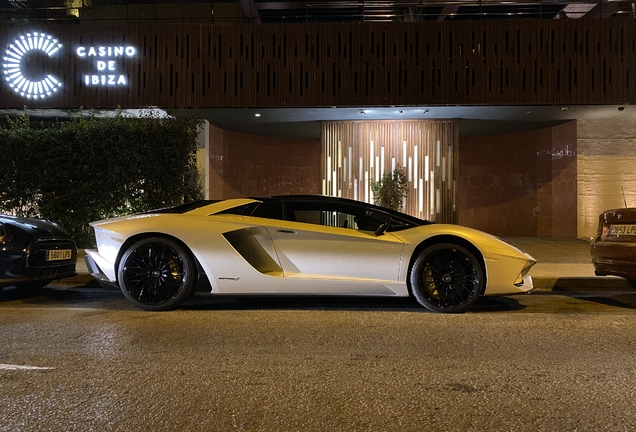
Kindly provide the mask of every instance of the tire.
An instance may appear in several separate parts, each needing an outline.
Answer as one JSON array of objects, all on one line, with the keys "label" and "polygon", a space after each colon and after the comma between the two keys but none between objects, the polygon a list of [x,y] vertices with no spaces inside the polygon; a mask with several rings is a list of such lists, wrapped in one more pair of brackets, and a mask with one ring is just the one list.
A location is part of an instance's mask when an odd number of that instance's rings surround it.
[{"label": "tire", "polygon": [[483,291],[485,280],[481,264],[474,254],[465,248],[455,244],[443,243],[431,246],[421,251],[410,270],[409,280],[412,293],[417,301],[430,311],[441,313],[456,313],[463,312],[473,304]]},{"label": "tire", "polygon": [[187,300],[192,295],[196,279],[196,268],[190,253],[175,241],[159,237],[148,237],[140,240],[131,245],[122,256],[118,269],[118,284],[125,297],[134,305],[139,308],[150,311],[162,311],[173,310]]}]

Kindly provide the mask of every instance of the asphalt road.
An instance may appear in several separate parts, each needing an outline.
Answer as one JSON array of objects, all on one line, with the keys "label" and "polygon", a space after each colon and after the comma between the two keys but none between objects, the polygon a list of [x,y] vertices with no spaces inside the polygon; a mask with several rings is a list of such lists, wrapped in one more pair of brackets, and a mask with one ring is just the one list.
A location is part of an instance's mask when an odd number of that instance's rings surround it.
[{"label": "asphalt road", "polygon": [[481,300],[469,313],[455,315],[429,314],[409,300],[333,298],[246,298],[195,299],[177,312],[151,313],[132,308],[119,292],[90,287],[60,286],[46,288],[35,296],[5,289],[0,298],[0,431],[487,431],[627,431],[636,429],[636,291],[549,292]]}]

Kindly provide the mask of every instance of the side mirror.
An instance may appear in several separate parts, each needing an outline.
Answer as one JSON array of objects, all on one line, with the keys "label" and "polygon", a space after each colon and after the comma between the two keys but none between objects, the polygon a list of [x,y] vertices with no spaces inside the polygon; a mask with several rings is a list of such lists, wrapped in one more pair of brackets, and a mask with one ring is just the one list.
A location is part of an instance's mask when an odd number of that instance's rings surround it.
[{"label": "side mirror", "polygon": [[[376,227],[376,224],[379,224],[377,229],[373,232],[376,236],[380,236],[384,234],[389,227],[392,219],[390,215],[381,212],[370,210],[368,210],[364,213],[367,220],[375,222],[371,225]],[[372,228],[368,229],[371,230]]]},{"label": "side mirror", "polygon": [[383,223],[375,230],[374,234],[377,236],[379,236],[384,235],[390,225],[390,220],[388,221]]}]

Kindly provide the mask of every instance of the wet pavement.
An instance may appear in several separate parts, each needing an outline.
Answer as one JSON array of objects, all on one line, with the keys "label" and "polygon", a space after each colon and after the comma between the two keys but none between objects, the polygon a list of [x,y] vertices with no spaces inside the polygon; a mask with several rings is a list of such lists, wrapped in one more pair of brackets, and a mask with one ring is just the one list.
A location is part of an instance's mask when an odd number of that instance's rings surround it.
[{"label": "wet pavement", "polygon": [[[143,312],[132,307],[119,291],[100,288],[85,275],[32,294],[5,289],[0,296],[0,431],[484,431],[625,431],[636,430],[636,289],[598,285],[580,289],[541,289],[526,295],[480,299],[468,313],[452,315],[429,314],[410,299],[235,297],[193,299],[177,311],[164,313]],[[513,241],[536,257],[541,265],[585,265],[585,244],[523,244],[523,239]],[[560,274],[561,278],[594,279],[583,275]]]},{"label": "wet pavement", "polygon": [[77,287],[49,287],[33,297],[14,294],[0,303],[0,431],[422,431],[622,431],[636,429],[636,355],[636,292],[564,294],[548,292],[520,296],[482,299],[469,313],[453,315],[429,314],[408,299],[296,298],[242,298],[196,299],[175,312],[153,313],[133,309],[117,291]]}]

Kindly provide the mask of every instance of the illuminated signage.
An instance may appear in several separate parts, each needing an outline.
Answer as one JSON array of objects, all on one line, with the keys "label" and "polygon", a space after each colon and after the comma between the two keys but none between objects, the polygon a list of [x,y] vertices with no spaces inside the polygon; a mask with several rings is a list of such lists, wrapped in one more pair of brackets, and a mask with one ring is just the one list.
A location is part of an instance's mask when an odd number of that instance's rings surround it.
[{"label": "illuminated signage", "polygon": [[[60,79],[51,74],[42,73],[38,76],[34,75],[32,64],[36,64],[42,60],[37,57],[30,57],[34,53],[53,57],[59,54],[63,46],[57,39],[50,35],[39,32],[32,32],[20,36],[12,43],[7,46],[2,64],[4,77],[9,86],[18,94],[30,99],[42,99],[52,95],[63,85]],[[129,45],[120,45],[100,46],[77,46],[74,51],[78,62],[89,62],[86,69],[82,68],[81,82],[87,86],[125,86],[129,84],[128,76],[119,71],[122,61],[136,56],[137,52],[136,47]]]},{"label": "illuminated signage", "polygon": [[28,78],[22,71],[22,63],[23,57],[33,51],[42,51],[50,58],[61,49],[62,45],[50,35],[42,33],[35,32],[32,34],[28,32],[26,36],[21,36],[8,46],[6,50],[7,56],[3,57],[3,66],[5,78],[11,88],[22,96],[35,99],[44,98],[53,94],[63,85],[57,78],[50,74],[39,79]]},{"label": "illuminated signage", "polygon": [[80,58],[85,58],[94,59],[94,65],[96,69],[96,73],[83,75],[83,81],[88,86],[92,85],[103,86],[127,85],[128,81],[125,75],[117,73],[117,59],[124,57],[130,58],[135,56],[137,50],[132,46],[102,46],[92,47],[80,46],[76,48],[76,55]]}]

